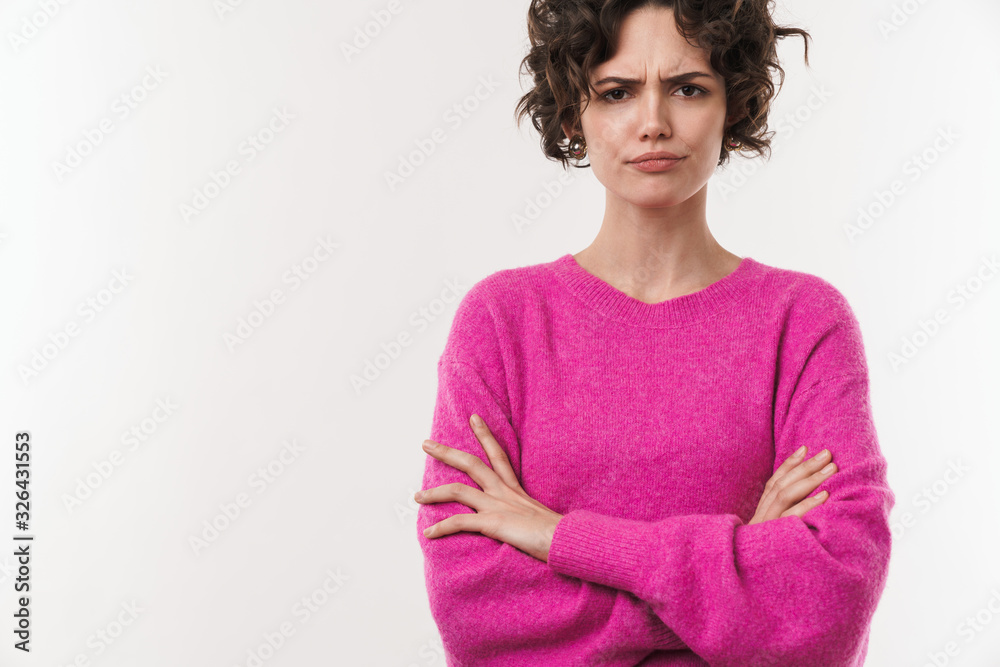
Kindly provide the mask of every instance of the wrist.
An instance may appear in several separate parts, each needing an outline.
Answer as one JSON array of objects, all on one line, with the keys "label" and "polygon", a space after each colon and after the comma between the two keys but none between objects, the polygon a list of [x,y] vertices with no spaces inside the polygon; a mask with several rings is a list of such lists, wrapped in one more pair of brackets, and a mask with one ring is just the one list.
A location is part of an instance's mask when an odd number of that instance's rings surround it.
[{"label": "wrist", "polygon": [[550,551],[556,529],[563,516],[557,513],[553,513],[553,515],[550,519],[545,528],[543,538],[542,553],[543,557],[542,560],[547,563],[549,552]]}]

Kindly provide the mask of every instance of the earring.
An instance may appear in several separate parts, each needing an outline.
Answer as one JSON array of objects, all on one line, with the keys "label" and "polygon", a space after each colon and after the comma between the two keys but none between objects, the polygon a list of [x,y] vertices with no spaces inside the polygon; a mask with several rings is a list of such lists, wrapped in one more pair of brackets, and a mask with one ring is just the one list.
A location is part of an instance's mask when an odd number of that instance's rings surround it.
[{"label": "earring", "polygon": [[725,142],[727,152],[728,151],[732,151],[737,150],[737,151],[743,148],[742,142],[736,142],[731,139]]},{"label": "earring", "polygon": [[585,157],[587,153],[586,141],[582,135],[577,134],[573,136],[568,148],[570,155],[575,159],[579,160]]}]

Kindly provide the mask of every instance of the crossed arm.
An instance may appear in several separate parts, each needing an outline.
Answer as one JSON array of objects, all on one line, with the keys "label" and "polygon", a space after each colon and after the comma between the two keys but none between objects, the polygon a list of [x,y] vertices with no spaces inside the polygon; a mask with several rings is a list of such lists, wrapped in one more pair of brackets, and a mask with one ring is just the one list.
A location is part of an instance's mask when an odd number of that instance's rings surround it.
[{"label": "crossed arm", "polygon": [[[418,525],[421,535],[431,608],[450,656],[461,664],[514,665],[572,653],[584,663],[598,655],[607,664],[635,664],[654,650],[690,649],[713,665],[787,664],[857,665],[866,648],[868,622],[884,583],[889,547],[887,517],[892,501],[867,408],[867,379],[847,376],[819,381],[797,397],[775,441],[783,462],[768,485],[753,521],[745,525],[736,515],[680,516],[653,523],[625,520],[579,510],[560,516],[528,497],[518,483],[519,451],[508,413],[471,364],[442,359],[432,440],[441,444],[427,461]],[[786,460],[801,443],[827,442],[844,468],[834,476],[814,477],[817,461]],[[791,513],[793,499],[815,481],[827,480],[832,504],[815,495]],[[835,431],[812,413],[834,397],[844,408]],[[472,428],[467,419],[475,410],[493,429]]]}]

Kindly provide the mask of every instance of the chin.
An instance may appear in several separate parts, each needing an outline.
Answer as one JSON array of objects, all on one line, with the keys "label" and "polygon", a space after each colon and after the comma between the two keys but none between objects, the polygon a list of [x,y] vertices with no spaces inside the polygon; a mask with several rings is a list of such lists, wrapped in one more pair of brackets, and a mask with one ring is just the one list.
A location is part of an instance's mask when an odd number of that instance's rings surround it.
[{"label": "chin", "polygon": [[685,200],[679,200],[671,198],[661,198],[657,199],[651,199],[635,201],[631,203],[640,208],[658,209],[665,208],[671,208],[681,203]]},{"label": "chin", "polygon": [[642,208],[666,208],[678,205],[693,196],[694,192],[679,191],[675,187],[661,186],[657,188],[646,188],[623,192],[622,198],[635,206]]}]

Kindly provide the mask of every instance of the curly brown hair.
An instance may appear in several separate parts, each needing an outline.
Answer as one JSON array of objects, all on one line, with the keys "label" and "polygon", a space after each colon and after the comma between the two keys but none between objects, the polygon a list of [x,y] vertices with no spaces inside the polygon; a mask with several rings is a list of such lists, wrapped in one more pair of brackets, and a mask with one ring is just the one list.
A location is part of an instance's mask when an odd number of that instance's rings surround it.
[{"label": "curly brown hair", "polygon": [[623,20],[634,10],[650,6],[672,8],[677,26],[688,42],[709,51],[711,65],[725,80],[728,113],[740,115],[739,119],[727,128],[719,158],[718,166],[728,163],[727,140],[742,143],[740,150],[769,158],[773,132],[766,131],[769,108],[776,91],[772,81],[772,71],[779,73],[778,90],[783,85],[784,71],[779,64],[776,51],[777,39],[796,34],[803,37],[807,67],[809,32],[799,28],[777,26],[772,19],[773,0],[532,0],[528,12],[528,34],[532,47],[521,62],[519,73],[526,71],[533,79],[533,88],[519,99],[515,111],[518,127],[525,115],[530,115],[532,123],[541,136],[541,147],[548,158],[561,162],[565,169],[571,163],[562,124],[579,129],[583,110],[579,100],[591,101],[590,73],[595,67],[609,59]]}]

